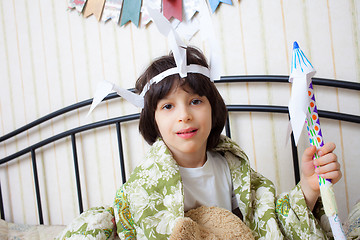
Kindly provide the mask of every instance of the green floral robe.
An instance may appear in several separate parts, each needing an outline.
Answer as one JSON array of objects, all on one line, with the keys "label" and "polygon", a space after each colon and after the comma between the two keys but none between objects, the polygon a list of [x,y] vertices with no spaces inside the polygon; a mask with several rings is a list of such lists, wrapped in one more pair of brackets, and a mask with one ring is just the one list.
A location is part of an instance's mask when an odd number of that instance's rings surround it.
[{"label": "green floral robe", "polygon": [[[144,161],[135,169],[130,178],[117,192],[114,204],[115,217],[118,235],[122,239],[167,239],[171,233],[176,221],[184,216],[184,198],[181,178],[178,165],[163,141],[159,139],[152,146]],[[246,225],[251,228],[256,239],[327,239],[326,235],[320,226],[317,220],[307,206],[299,185],[295,186],[290,192],[276,197],[274,184],[251,168],[247,157],[237,144],[223,135],[219,144],[214,150],[220,152],[227,160],[229,165],[235,193]]]}]

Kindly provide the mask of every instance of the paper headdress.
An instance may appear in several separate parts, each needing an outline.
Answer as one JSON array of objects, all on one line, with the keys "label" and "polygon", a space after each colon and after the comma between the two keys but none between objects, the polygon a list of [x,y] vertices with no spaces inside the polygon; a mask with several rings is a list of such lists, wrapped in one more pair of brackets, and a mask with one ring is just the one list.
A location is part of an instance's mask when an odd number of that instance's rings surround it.
[{"label": "paper headdress", "polygon": [[220,78],[220,73],[221,65],[218,59],[219,52],[211,22],[209,10],[204,2],[202,5],[202,10],[200,14],[201,30],[206,38],[210,42],[211,48],[210,69],[200,65],[195,64],[187,65],[186,58],[186,47],[177,33],[168,20],[157,10],[149,6],[145,6],[150,16],[157,27],[160,33],[167,37],[169,45],[173,54],[176,65],[176,67],[168,69],[165,71],[160,73],[151,79],[144,87],[142,91],[139,95],[115,85],[114,83],[105,81],[99,82],[93,101],[88,114],[89,115],[92,111],[110,92],[115,91],[122,97],[137,107],[143,108],[144,104],[144,97],[146,93],[150,88],[152,84],[156,84],[168,76],[179,74],[181,78],[187,77],[187,73],[198,73],[208,77],[212,80]]}]

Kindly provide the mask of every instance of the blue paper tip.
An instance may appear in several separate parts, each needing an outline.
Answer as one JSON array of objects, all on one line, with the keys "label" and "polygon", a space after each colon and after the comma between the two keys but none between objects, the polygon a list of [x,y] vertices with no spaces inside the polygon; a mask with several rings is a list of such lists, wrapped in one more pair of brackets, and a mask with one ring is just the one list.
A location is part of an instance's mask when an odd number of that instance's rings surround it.
[{"label": "blue paper tip", "polygon": [[299,48],[299,46],[297,42],[295,41],[293,45],[293,49],[295,49]]}]

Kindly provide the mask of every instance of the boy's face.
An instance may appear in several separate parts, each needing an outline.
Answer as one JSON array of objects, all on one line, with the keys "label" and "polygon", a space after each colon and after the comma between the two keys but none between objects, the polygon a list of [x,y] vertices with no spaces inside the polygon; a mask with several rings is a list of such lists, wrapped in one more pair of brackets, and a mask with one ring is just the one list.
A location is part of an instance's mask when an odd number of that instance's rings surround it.
[{"label": "boy's face", "polygon": [[212,127],[212,121],[211,106],[208,100],[205,96],[200,96],[191,92],[185,86],[185,90],[182,86],[175,85],[166,96],[158,102],[155,112],[155,119],[162,138],[172,153],[179,165],[182,166],[181,161],[184,157],[196,159],[200,157],[205,157],[207,141],[209,135]]}]

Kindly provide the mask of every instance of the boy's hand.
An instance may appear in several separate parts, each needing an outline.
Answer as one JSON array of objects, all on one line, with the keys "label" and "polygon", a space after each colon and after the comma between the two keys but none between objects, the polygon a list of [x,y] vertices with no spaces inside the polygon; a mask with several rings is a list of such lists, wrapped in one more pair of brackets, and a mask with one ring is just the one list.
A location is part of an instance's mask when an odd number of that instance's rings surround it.
[{"label": "boy's hand", "polygon": [[333,152],[336,147],[334,143],[329,142],[319,149],[317,153],[319,158],[313,160],[313,156],[316,151],[316,147],[314,146],[307,148],[304,152],[302,157],[301,170],[301,179],[300,184],[308,207],[312,210],[320,194],[320,189],[319,184],[318,175],[326,179],[330,179],[333,184],[337,183],[341,178],[342,174],[340,170],[340,165],[337,159],[337,157]]}]

